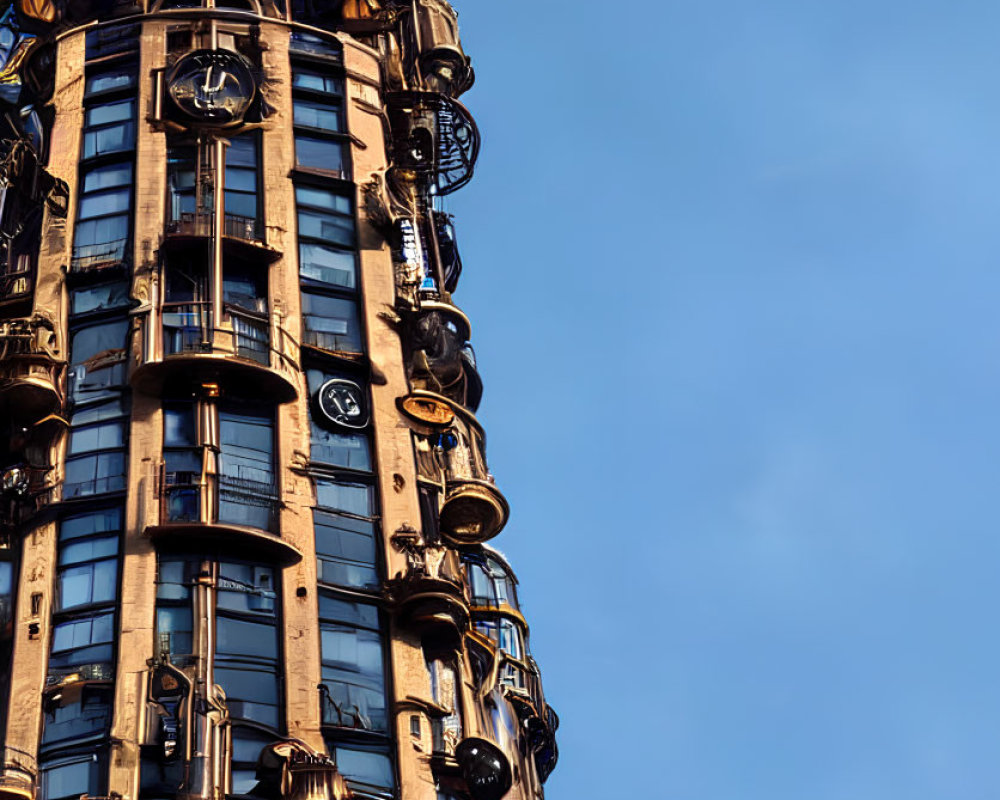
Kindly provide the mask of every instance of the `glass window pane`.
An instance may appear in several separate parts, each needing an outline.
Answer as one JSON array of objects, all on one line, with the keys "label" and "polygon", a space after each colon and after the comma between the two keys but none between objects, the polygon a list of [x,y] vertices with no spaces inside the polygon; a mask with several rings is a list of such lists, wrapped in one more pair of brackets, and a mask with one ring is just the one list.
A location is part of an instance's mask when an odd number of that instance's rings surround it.
[{"label": "glass window pane", "polygon": [[58,560],[59,566],[66,566],[116,556],[118,552],[118,536],[111,536],[72,542],[60,546]]},{"label": "glass window pane", "polygon": [[73,426],[77,427],[123,416],[127,413],[124,400],[121,396],[95,405],[82,406],[74,410],[70,421]]},{"label": "glass window pane", "polygon": [[320,581],[365,589],[375,589],[380,584],[376,567],[377,554],[374,524],[370,522],[314,511],[314,518],[317,554],[320,559],[319,569]]},{"label": "glass window pane", "polygon": [[42,740],[43,745],[70,739],[78,740],[106,732],[110,722],[110,694],[104,691],[84,690],[84,693],[72,702],[63,700],[63,704],[45,714]]},{"label": "glass window pane", "polygon": [[278,728],[280,724],[279,697],[279,681],[276,672],[249,669],[242,665],[237,668],[229,668],[221,664],[215,670],[216,681],[223,687],[227,697],[227,705],[232,716],[238,719],[251,720],[273,728]]},{"label": "glass window pane", "polygon": [[71,432],[69,446],[69,451],[71,455],[98,450],[104,450],[122,447],[124,442],[124,423],[120,421],[113,421],[81,428],[74,428]]},{"label": "glass window pane", "polygon": [[85,133],[84,138],[84,158],[89,158],[99,155],[125,151],[131,149],[135,138],[133,121],[128,121]]},{"label": "glass window pane", "polygon": [[52,652],[57,653],[96,644],[108,643],[112,641],[113,615],[109,613],[94,617],[62,623],[54,627],[53,633]]},{"label": "glass window pane", "polygon": [[320,592],[319,599],[319,617],[325,622],[339,622],[367,628],[376,632],[379,628],[378,609],[370,604],[352,602],[334,597],[326,592]]},{"label": "glass window pane", "polygon": [[226,161],[227,173],[229,167],[249,167],[256,170],[257,160],[256,136],[238,136],[230,138],[230,144],[226,150]]},{"label": "glass window pane", "polygon": [[316,102],[296,99],[293,104],[294,125],[336,132],[340,130],[340,112],[338,107]]},{"label": "glass window pane", "polygon": [[306,185],[298,185],[296,189],[296,201],[299,205],[310,206],[333,213],[352,217],[352,205],[349,197],[328,190]]},{"label": "glass window pane", "polygon": [[217,643],[216,648],[217,654],[237,655],[271,659],[277,658],[277,635],[274,625],[220,617],[216,621]]},{"label": "glass window pane", "polygon": [[191,654],[193,650],[193,630],[192,613],[190,607],[178,607],[162,606],[157,608],[156,616],[157,620],[157,644],[159,653],[177,656]]},{"label": "glass window pane", "polygon": [[300,52],[331,56],[340,61],[341,50],[339,42],[327,39],[302,31],[291,32],[289,49],[294,52]]},{"label": "glass window pane", "polygon": [[111,452],[84,456],[66,460],[65,471],[64,496],[69,498],[122,490],[125,485],[125,455],[120,452]]},{"label": "glass window pane", "polygon": [[128,322],[124,320],[115,321],[92,325],[78,330],[72,334],[72,356],[71,363],[76,365],[88,360],[101,353],[125,348],[128,328]]},{"label": "glass window pane", "polygon": [[394,775],[392,761],[386,753],[362,749],[348,745],[337,743],[332,750],[339,772],[349,780],[356,781],[378,787],[387,788],[392,788],[394,784]]},{"label": "glass window pane", "polygon": [[[74,244],[77,249],[102,245],[108,245],[127,239],[129,234],[129,219],[128,214],[118,216],[104,217],[99,219],[79,221],[74,229]],[[124,246],[118,250],[108,247],[88,252],[76,253],[82,257],[101,260],[105,255],[109,259],[124,257]]]},{"label": "glass window pane", "polygon": [[268,567],[220,562],[219,569],[217,608],[228,610],[267,614],[273,617],[276,597],[274,571]]},{"label": "glass window pane", "polygon": [[83,185],[84,194],[115,187],[131,185],[132,166],[128,163],[122,163],[98,167],[88,170],[84,176]]},{"label": "glass window pane", "polygon": [[71,313],[77,314],[126,306],[129,302],[129,288],[127,282],[117,282],[93,287],[76,289],[71,294]]},{"label": "glass window pane", "polygon": [[85,126],[90,127],[128,120],[134,117],[134,100],[125,100],[117,102],[98,105],[87,108]]},{"label": "glass window pane", "polygon": [[87,78],[85,89],[85,96],[103,92],[130,88],[135,85],[135,76],[134,69],[130,68],[99,73]]},{"label": "glass window pane", "polygon": [[349,289],[356,289],[356,258],[353,252],[340,250],[314,243],[301,243],[299,249],[301,277]]},{"label": "glass window pane", "polygon": [[59,578],[59,611],[77,606],[113,602],[117,594],[117,561],[113,559],[60,570]]},{"label": "glass window pane", "polygon": [[84,196],[80,203],[79,210],[79,216],[80,220],[128,211],[130,204],[130,192],[126,189],[118,189]]},{"label": "glass window pane", "polygon": [[300,68],[296,68],[293,74],[293,87],[301,88],[331,94],[342,94],[340,80],[334,76]]},{"label": "glass window pane", "polygon": [[257,198],[255,194],[237,192],[226,190],[224,197],[226,214],[253,219],[257,217]]},{"label": "glass window pane", "polygon": [[195,408],[193,404],[164,407],[164,445],[168,447],[175,447],[192,446],[196,444]]},{"label": "glass window pane", "polygon": [[363,484],[357,484],[329,481],[316,479],[317,504],[323,508],[345,512],[359,516],[371,517],[371,487]]},{"label": "glass window pane", "polygon": [[122,513],[120,508],[111,508],[63,519],[60,525],[60,532],[59,537],[60,541],[64,541],[101,532],[121,530]]},{"label": "glass window pane", "polygon": [[371,471],[371,464],[368,436],[363,433],[350,434],[331,432],[320,427],[315,423],[311,423],[311,459],[316,461],[361,471]]},{"label": "glass window pane", "polygon": [[96,794],[96,756],[89,756],[83,759],[64,762],[58,765],[42,767],[42,800],[58,800],[58,798],[77,797],[83,794]]},{"label": "glass window pane", "polygon": [[361,333],[356,302],[351,299],[319,295],[308,292],[302,292],[302,303],[304,330],[304,342],[331,351],[362,353]]}]

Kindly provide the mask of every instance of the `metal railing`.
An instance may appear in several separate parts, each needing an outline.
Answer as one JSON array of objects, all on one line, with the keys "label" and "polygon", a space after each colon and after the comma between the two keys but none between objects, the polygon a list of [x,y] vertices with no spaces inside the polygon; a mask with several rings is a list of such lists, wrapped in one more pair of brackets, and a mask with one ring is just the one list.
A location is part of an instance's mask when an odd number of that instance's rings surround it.
[{"label": "metal railing", "polygon": [[55,327],[46,319],[37,316],[29,319],[23,318],[0,322],[0,360],[14,356],[43,356],[54,357]]},{"label": "metal railing", "polygon": [[169,472],[164,463],[160,471],[160,524],[233,524],[273,532],[277,532],[280,501],[276,483],[225,475],[205,475],[188,471]]},{"label": "metal railing", "polygon": [[86,245],[81,245],[74,247],[70,267],[70,272],[86,272],[114,267],[124,263],[126,259],[127,248],[129,240],[125,238],[109,242]]},{"label": "metal railing", "polygon": [[[163,343],[163,356],[191,353],[217,354],[232,356],[268,366],[285,375],[298,375],[299,346],[293,337],[278,324],[277,318],[268,319],[265,314],[258,314],[231,306],[224,307],[232,327],[212,327],[212,305],[208,300],[185,303],[166,303],[161,312]],[[144,319],[143,334],[147,324]]]},{"label": "metal railing", "polygon": [[[211,236],[215,234],[214,223],[215,216],[213,212],[182,212],[179,217],[168,222],[167,229],[168,234],[194,236]],[[228,213],[224,215],[223,226],[223,235],[229,237],[255,242],[261,240],[260,229],[258,219]]]}]

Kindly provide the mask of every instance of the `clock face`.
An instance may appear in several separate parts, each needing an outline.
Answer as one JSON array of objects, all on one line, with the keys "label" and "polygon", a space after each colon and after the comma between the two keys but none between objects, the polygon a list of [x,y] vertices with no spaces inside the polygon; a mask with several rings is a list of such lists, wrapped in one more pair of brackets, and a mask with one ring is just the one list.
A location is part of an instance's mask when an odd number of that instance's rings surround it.
[{"label": "clock face", "polygon": [[249,62],[239,54],[229,51],[200,50],[191,53],[180,59],[171,71],[168,80],[168,92],[175,105],[185,116],[195,119],[204,124],[219,125],[233,124],[240,121],[252,102],[257,89]]},{"label": "clock face", "polygon": [[332,379],[323,384],[317,394],[318,405],[324,416],[331,422],[344,427],[355,429],[365,428],[370,420],[363,390],[358,384],[342,379]]}]

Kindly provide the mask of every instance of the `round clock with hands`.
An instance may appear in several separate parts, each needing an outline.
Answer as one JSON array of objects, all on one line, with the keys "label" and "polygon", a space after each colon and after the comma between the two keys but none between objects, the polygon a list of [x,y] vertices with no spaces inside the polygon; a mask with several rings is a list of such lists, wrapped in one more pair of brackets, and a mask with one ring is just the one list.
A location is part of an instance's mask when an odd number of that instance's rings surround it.
[{"label": "round clock with hands", "polygon": [[355,429],[365,428],[370,420],[363,390],[357,383],[342,379],[331,379],[324,383],[317,393],[317,400],[320,410],[328,421],[340,426]]},{"label": "round clock with hands", "polygon": [[253,101],[257,88],[250,63],[237,52],[223,50],[197,50],[183,57],[174,65],[167,78],[168,93],[175,106],[186,116],[203,124],[221,126],[239,123]]}]

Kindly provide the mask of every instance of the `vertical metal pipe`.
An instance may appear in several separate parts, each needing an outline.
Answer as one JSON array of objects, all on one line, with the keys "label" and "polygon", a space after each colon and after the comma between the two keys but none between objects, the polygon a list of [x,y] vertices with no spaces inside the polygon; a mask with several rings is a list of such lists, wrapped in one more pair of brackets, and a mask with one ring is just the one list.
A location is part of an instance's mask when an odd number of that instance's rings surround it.
[{"label": "vertical metal pipe", "polygon": [[215,175],[214,180],[214,207],[212,269],[212,291],[213,313],[212,326],[215,331],[222,329],[223,313],[223,241],[225,205],[224,191],[225,181],[225,154],[226,142],[218,137],[214,142]]}]

